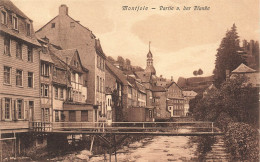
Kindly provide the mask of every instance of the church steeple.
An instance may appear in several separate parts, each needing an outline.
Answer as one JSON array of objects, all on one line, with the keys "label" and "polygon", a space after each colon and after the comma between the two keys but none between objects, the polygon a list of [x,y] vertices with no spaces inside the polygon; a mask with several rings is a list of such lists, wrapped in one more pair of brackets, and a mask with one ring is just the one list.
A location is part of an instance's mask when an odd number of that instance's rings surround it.
[{"label": "church steeple", "polygon": [[147,55],[147,65],[145,71],[147,73],[152,73],[150,74],[155,75],[156,73],[155,68],[153,66],[153,56],[151,52],[150,46],[151,42],[149,40],[149,51]]}]

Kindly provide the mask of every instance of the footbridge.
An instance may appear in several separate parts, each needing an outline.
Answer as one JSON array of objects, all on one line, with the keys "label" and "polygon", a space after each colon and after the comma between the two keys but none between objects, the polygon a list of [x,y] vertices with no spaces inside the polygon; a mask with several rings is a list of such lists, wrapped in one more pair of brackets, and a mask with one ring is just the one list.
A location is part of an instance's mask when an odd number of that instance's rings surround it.
[{"label": "footbridge", "polygon": [[209,135],[211,136],[220,135],[224,134],[216,127],[215,127],[213,122],[200,122],[195,122],[110,122],[112,123],[104,122],[31,122],[29,127],[30,131],[37,133],[56,133],[77,134],[102,135],[106,134],[123,135],[127,134],[130,135],[143,135],[166,136],[198,136]]}]

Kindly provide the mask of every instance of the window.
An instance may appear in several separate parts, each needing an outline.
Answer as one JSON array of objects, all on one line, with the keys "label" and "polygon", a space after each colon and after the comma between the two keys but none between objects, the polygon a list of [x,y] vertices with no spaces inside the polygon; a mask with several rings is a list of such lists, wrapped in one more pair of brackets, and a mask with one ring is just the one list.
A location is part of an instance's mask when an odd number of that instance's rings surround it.
[{"label": "window", "polygon": [[10,55],[10,44],[11,42],[9,37],[7,36],[5,36],[4,41],[4,54],[11,56]]},{"label": "window", "polygon": [[54,67],[53,72],[53,76],[57,77],[57,69],[58,68]]},{"label": "window", "polygon": [[51,28],[55,28],[55,23],[52,23],[51,26]]},{"label": "window", "polygon": [[100,88],[99,92],[102,93],[103,86],[102,82],[102,78],[100,76],[100,84],[99,88]]},{"label": "window", "polygon": [[44,85],[44,97],[48,97],[49,87],[49,85]]},{"label": "window", "polygon": [[97,76],[97,84],[96,87],[97,85],[96,89],[98,93],[99,91],[99,76]]},{"label": "window", "polygon": [[26,32],[27,36],[30,36],[31,34],[31,25],[28,23],[26,23]]},{"label": "window", "polygon": [[55,99],[58,99],[58,88],[57,87],[53,88],[55,89]]},{"label": "window", "polygon": [[7,13],[5,11],[1,11],[1,23],[3,24],[7,24]]},{"label": "window", "polygon": [[88,120],[88,111],[87,110],[83,110],[82,112],[81,110],[81,121],[84,122],[84,121],[87,122]]},{"label": "window", "polygon": [[71,28],[75,27],[75,23],[74,22],[70,22],[70,27],[73,27]]},{"label": "window", "polygon": [[17,111],[18,117],[18,119],[23,119],[24,114],[23,109],[24,111],[23,106],[23,100],[17,100],[17,109],[18,113]]},{"label": "window", "polygon": [[55,122],[59,122],[59,112],[57,111],[55,111]]},{"label": "window", "polygon": [[49,118],[49,108],[42,108],[42,121],[45,122],[49,122],[50,121]]},{"label": "window", "polygon": [[32,72],[28,72],[28,87],[33,88],[33,73]]},{"label": "window", "polygon": [[11,119],[11,99],[9,98],[5,98],[5,119]]},{"label": "window", "polygon": [[15,16],[12,17],[13,29],[19,30],[18,29],[18,18]]},{"label": "window", "polygon": [[97,66],[99,69],[100,62],[99,64],[100,59],[99,61],[99,56],[97,56]]},{"label": "window", "polygon": [[22,77],[23,71],[21,70],[16,70],[16,85],[19,86],[23,86],[22,81],[23,83],[22,79]]},{"label": "window", "polygon": [[63,88],[61,88],[60,91],[60,99],[63,99],[64,97]]},{"label": "window", "polygon": [[30,121],[34,121],[34,101],[29,101],[29,113],[30,111],[29,115],[29,119]]},{"label": "window", "polygon": [[43,98],[44,94],[44,84],[41,84],[41,95]]},{"label": "window", "polygon": [[11,84],[11,76],[10,78],[11,74],[11,68],[6,66],[4,66],[4,83],[7,84]]},{"label": "window", "polygon": [[41,75],[47,77],[49,77],[49,72],[50,66],[47,64],[42,62],[41,65]]},{"label": "window", "polygon": [[16,45],[16,58],[21,59],[22,59],[22,44],[17,42]]},{"label": "window", "polygon": [[33,50],[31,46],[28,46],[28,60],[29,62],[33,62]]}]

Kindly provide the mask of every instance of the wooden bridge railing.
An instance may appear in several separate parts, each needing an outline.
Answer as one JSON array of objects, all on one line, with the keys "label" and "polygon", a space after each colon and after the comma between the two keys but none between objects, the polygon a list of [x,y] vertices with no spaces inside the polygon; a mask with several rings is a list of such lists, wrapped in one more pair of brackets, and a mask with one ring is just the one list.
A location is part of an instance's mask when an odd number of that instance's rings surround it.
[{"label": "wooden bridge railing", "polygon": [[192,133],[197,132],[212,133],[217,132],[217,130],[214,126],[214,122],[114,122],[110,123],[106,122],[30,122],[30,130],[36,132],[49,132],[72,131],[77,132],[75,131],[94,132],[103,132],[107,133],[120,132],[161,132],[184,133]]}]

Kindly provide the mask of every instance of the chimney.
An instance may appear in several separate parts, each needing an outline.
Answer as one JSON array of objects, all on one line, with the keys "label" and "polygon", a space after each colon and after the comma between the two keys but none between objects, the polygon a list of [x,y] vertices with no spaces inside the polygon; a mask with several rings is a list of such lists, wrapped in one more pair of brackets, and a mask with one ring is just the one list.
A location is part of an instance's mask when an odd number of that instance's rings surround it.
[{"label": "chimney", "polygon": [[171,76],[171,81],[173,81],[173,76]]},{"label": "chimney", "polygon": [[59,8],[59,15],[66,16],[64,15],[68,15],[68,7],[64,4],[62,4]]}]

